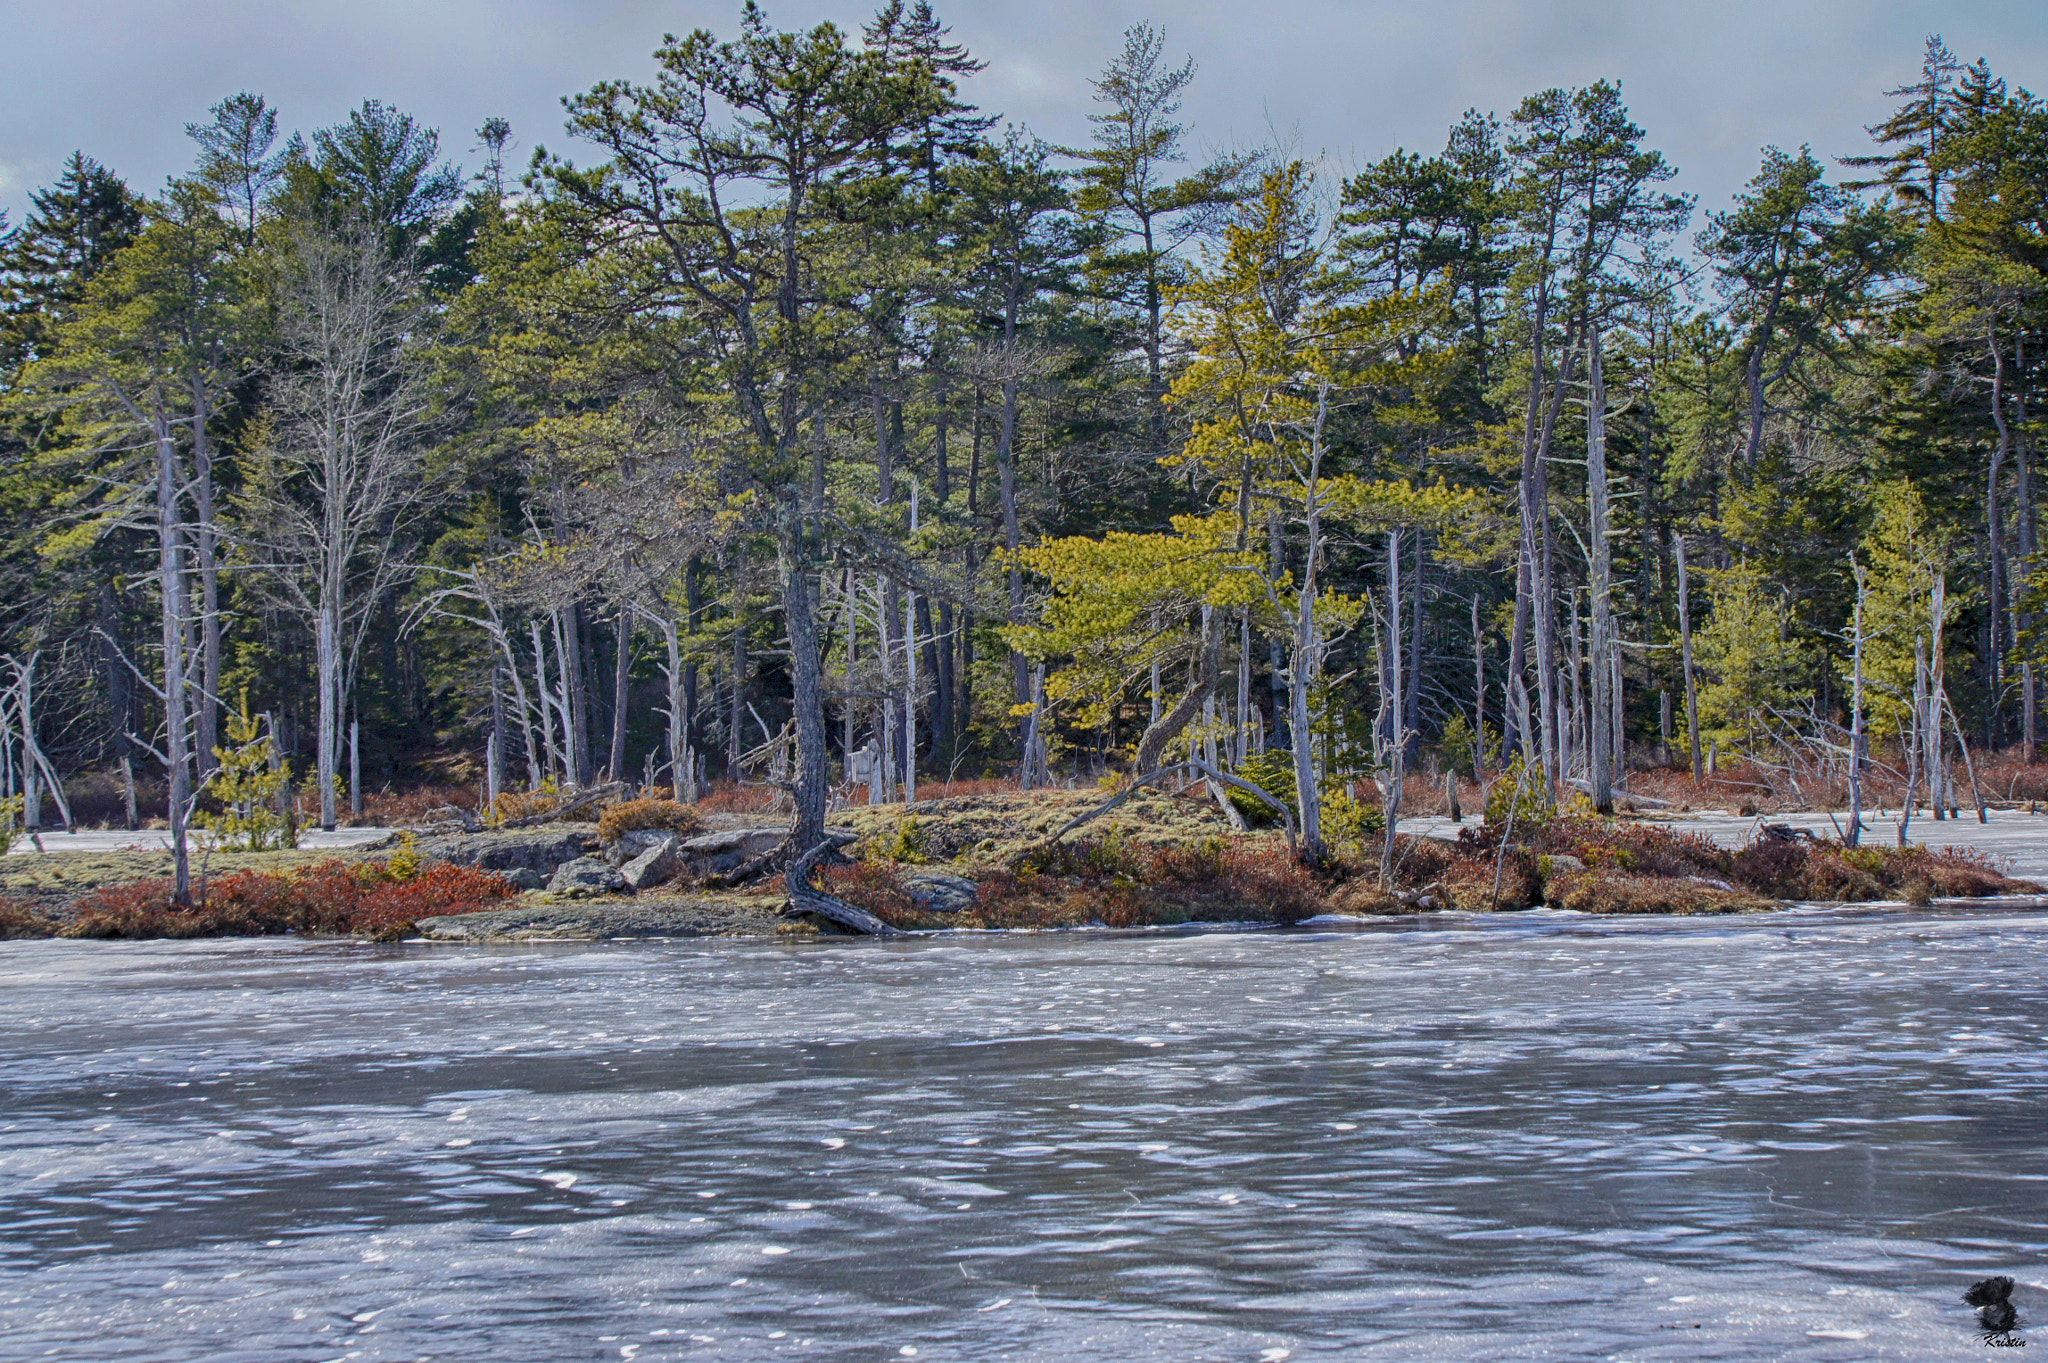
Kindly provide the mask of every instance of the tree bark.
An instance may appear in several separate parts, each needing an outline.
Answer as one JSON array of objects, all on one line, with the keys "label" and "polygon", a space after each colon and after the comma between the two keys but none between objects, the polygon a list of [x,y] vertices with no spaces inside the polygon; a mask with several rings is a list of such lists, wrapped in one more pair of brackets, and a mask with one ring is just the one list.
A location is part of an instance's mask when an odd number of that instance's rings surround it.
[{"label": "tree bark", "polygon": [[[192,904],[186,822],[189,800],[185,623],[180,614],[184,570],[181,522],[178,505],[178,474],[174,435],[169,421],[160,415],[154,423],[157,464],[156,502],[162,620],[161,641],[164,667],[165,745],[168,838],[173,856],[173,901],[182,908]],[[332,819],[332,785],[327,788],[325,808],[330,824]]]},{"label": "tree bark", "polygon": [[622,604],[617,615],[613,681],[612,730],[607,769],[609,781],[623,779],[625,769],[633,616],[630,604]]},{"label": "tree bark", "polygon": [[1591,625],[1589,654],[1592,661],[1591,710],[1588,739],[1591,797],[1597,811],[1604,816],[1613,814],[1614,754],[1611,750],[1614,702],[1609,659],[1613,631],[1610,590],[1609,491],[1606,462],[1606,401],[1600,337],[1595,331],[1589,347],[1588,464],[1589,543],[1591,586]]},{"label": "tree bark", "polygon": [[1681,655],[1692,778],[1697,785],[1703,773],[1696,682],[1693,660],[1692,633],[1689,606],[1689,579],[1684,538],[1674,532],[1673,543],[1678,583],[1678,609],[1681,640]]},{"label": "tree bark", "polygon": [[[793,859],[824,841],[824,823],[829,785],[829,767],[823,701],[823,683],[811,576],[804,527],[794,507],[784,509],[777,537],[778,564],[785,628],[790,646],[790,671],[796,750],[791,793],[795,809],[787,846]],[[800,880],[808,890],[808,880],[800,874],[791,884],[793,898]]]}]

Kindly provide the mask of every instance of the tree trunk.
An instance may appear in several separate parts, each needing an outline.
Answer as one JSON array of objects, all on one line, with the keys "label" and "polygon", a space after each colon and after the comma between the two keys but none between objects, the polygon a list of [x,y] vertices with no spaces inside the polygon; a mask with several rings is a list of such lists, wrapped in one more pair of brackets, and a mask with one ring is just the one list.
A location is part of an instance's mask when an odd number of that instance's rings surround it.
[{"label": "tree trunk", "polygon": [[1864,654],[1864,611],[1867,594],[1866,571],[1851,558],[1857,589],[1853,618],[1852,651],[1852,681],[1850,737],[1848,764],[1848,782],[1850,805],[1850,821],[1844,837],[1850,847],[1860,843],[1863,796],[1862,771],[1863,766]]},{"label": "tree trunk", "polygon": [[[1323,644],[1316,609],[1321,552],[1320,470],[1328,408],[1327,384],[1319,387],[1315,423],[1312,431],[1303,519],[1305,534],[1302,581],[1297,596],[1291,664],[1291,721],[1302,856],[1310,865],[1320,865],[1327,859],[1321,832],[1319,783],[1316,770],[1310,706],[1312,689],[1320,679]],[[1398,677],[1401,655],[1398,632],[1399,600],[1397,589],[1390,601],[1390,619],[1395,621],[1392,653],[1393,669]],[[1398,532],[1390,532],[1388,542],[1390,583],[1398,584]],[[1398,815],[1398,796],[1387,811],[1390,834]],[[1395,762],[1399,772],[1405,737],[1397,734]],[[1398,718],[1403,712],[1397,690],[1392,711]]]},{"label": "tree trunk", "polygon": [[1410,623],[1407,644],[1407,677],[1404,689],[1403,723],[1407,737],[1403,761],[1414,761],[1420,740],[1419,701],[1421,685],[1424,591],[1423,587],[1426,558],[1424,536],[1418,529],[1413,536],[1413,576],[1408,586],[1410,601]]},{"label": "tree trunk", "polygon": [[320,791],[320,823],[324,830],[331,831],[337,826],[336,791],[339,760],[339,717],[341,710],[340,682],[339,603],[331,592],[320,605],[316,646],[318,709],[317,723],[316,768]]},{"label": "tree trunk", "polygon": [[625,769],[633,618],[631,605],[622,603],[617,617],[613,679],[612,729],[608,762],[608,780],[622,780]]},{"label": "tree trunk", "polygon": [[1992,449],[1985,489],[1985,519],[1987,532],[1988,572],[1986,605],[1988,642],[1986,667],[1989,674],[1987,726],[1996,734],[2004,684],[2005,659],[2011,633],[2006,620],[2006,572],[2000,487],[2005,463],[2011,451],[2012,437],[2005,411],[2005,361],[2002,347],[1994,328],[1986,337],[1993,365],[1991,404],[1997,437]]},{"label": "tree trunk", "polygon": [[1589,720],[1589,777],[1592,801],[1600,815],[1612,815],[1615,754],[1612,749],[1614,698],[1610,675],[1610,642],[1613,636],[1610,589],[1609,494],[1606,461],[1606,400],[1600,338],[1596,330],[1590,343],[1588,426],[1587,436],[1591,607],[1590,656],[1592,660],[1592,705]]},{"label": "tree trunk", "polygon": [[1478,594],[1476,590],[1471,601],[1471,623],[1474,653],[1475,679],[1474,731],[1472,761],[1475,781],[1483,779],[1485,768],[1486,687],[1484,646]]},{"label": "tree trunk", "polygon": [[778,566],[786,636],[790,646],[790,673],[796,750],[791,793],[795,809],[787,846],[793,859],[822,843],[830,775],[823,702],[823,683],[812,582],[803,525],[793,507],[784,509],[777,537]]},{"label": "tree trunk", "polygon": [[[186,823],[190,795],[187,776],[189,755],[185,637],[185,621],[180,617],[184,564],[174,435],[169,421],[159,416],[153,425],[157,454],[157,530],[159,542],[159,582],[162,601],[161,641],[164,667],[165,745],[168,838],[173,856],[173,901],[182,908],[192,905]],[[325,803],[330,822],[332,815],[332,788],[329,784]]]},{"label": "tree trunk", "polygon": [[1203,622],[1207,627],[1197,646],[1197,652],[1192,660],[1193,684],[1173,707],[1149,725],[1141,737],[1134,763],[1136,770],[1143,772],[1158,767],[1166,746],[1184,730],[1213,692],[1216,681],[1214,662],[1215,642],[1213,616]]},{"label": "tree trunk", "polygon": [[1681,656],[1692,779],[1697,784],[1703,775],[1696,682],[1693,661],[1692,634],[1689,607],[1689,581],[1684,537],[1674,533],[1673,543],[1678,583],[1678,609],[1681,640]]},{"label": "tree trunk", "polygon": [[217,763],[213,752],[220,742],[221,625],[213,460],[207,426],[211,411],[205,381],[196,373],[189,378],[193,403],[192,432],[194,461],[195,545],[201,584],[201,606],[199,626],[201,678],[196,703],[196,753],[199,773],[204,777]]}]

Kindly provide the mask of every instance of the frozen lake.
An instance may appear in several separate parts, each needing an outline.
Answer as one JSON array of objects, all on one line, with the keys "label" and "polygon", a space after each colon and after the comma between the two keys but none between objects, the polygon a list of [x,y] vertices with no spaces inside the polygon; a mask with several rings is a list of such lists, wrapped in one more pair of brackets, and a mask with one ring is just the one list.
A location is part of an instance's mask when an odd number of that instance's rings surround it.
[{"label": "frozen lake", "polygon": [[258,942],[0,945],[0,1357],[108,1360],[895,1359],[1931,1359],[1981,1356],[1958,1291],[1978,1277],[2010,1272],[2030,1320],[2048,1313],[2048,914],[1985,911],[1612,921],[1545,912],[1338,933],[1056,934],[796,945],[744,942],[499,949]]},{"label": "frozen lake", "polygon": [[[1936,821],[1923,811],[1916,814],[1908,829],[1908,842],[1935,847],[1954,846],[1973,848],[2010,861],[2009,875],[2048,881],[2048,815],[2009,810],[1988,810],[1988,823],[1979,825],[1974,809],[1967,809],[1959,819]],[[1735,848],[1748,844],[1762,824],[1788,824],[1827,839],[1837,838],[1848,820],[1840,813],[1769,814],[1755,818],[1708,812],[1694,812],[1646,821],[1678,831],[1705,834],[1721,846]],[[1866,845],[1896,846],[1898,810],[1890,809],[1881,817],[1866,810],[1864,841]],[[1478,817],[1470,813],[1462,825],[1435,816],[1401,820],[1401,832],[1453,836],[1459,827],[1477,827]]]},{"label": "frozen lake", "polygon": [[[43,851],[52,853],[65,851],[100,852],[129,850],[152,851],[168,850],[172,844],[168,832],[161,830],[118,830],[84,829],[69,834],[57,828],[41,830],[39,834]],[[376,842],[390,835],[393,829],[376,827],[338,828],[330,832],[314,827],[300,830],[298,845],[305,848],[343,848]],[[26,835],[21,835],[7,855],[36,855],[38,850]],[[195,856],[200,850],[198,837],[189,837],[187,846]]]}]

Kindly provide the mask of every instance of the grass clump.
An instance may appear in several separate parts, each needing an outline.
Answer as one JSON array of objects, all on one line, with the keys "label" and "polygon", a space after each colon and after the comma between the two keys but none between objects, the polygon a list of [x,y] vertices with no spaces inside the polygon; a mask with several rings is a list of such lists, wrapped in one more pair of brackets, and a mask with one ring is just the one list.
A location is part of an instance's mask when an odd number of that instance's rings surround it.
[{"label": "grass clump", "polygon": [[670,831],[682,836],[690,836],[702,832],[705,826],[703,817],[693,807],[668,799],[650,797],[624,801],[606,808],[598,820],[599,838],[606,843],[615,842],[628,831]]},{"label": "grass clump", "polygon": [[977,871],[979,891],[973,907],[954,913],[934,913],[918,907],[896,862],[870,861],[823,872],[828,890],[902,929],[1168,926],[1191,922],[1295,923],[1322,910],[1325,887],[1314,874],[1293,861],[1281,840],[1207,838],[1185,846],[1150,843],[1114,831],[1099,838],[1066,842],[1038,851],[1015,867]]}]

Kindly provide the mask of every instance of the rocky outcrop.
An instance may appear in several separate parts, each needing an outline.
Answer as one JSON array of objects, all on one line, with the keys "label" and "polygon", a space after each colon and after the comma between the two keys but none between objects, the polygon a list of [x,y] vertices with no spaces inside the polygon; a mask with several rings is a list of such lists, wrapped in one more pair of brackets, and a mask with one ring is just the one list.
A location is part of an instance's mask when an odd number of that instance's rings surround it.
[{"label": "rocky outcrop", "polygon": [[684,870],[685,864],[678,850],[678,839],[671,834],[660,839],[620,866],[619,873],[627,887],[637,893],[667,883]]},{"label": "rocky outcrop", "polygon": [[921,910],[936,913],[956,913],[972,908],[975,903],[979,888],[976,882],[959,876],[935,871],[915,871],[902,876],[900,882]]},{"label": "rocky outcrop", "polygon": [[557,868],[596,849],[596,826],[570,824],[531,830],[487,831],[419,837],[416,848],[424,861],[442,861],[497,872],[525,888],[537,888],[555,874]]},{"label": "rocky outcrop", "polygon": [[569,898],[586,897],[619,893],[628,888],[620,871],[600,856],[583,856],[558,866],[546,888],[550,893]]},{"label": "rocky outcrop", "polygon": [[678,835],[671,830],[659,829],[644,829],[625,832],[615,840],[604,844],[603,854],[606,860],[616,867],[621,867],[652,848],[667,842],[674,842]]},{"label": "rocky outcrop", "polygon": [[788,829],[779,827],[761,827],[708,833],[678,841],[678,853],[688,871],[697,875],[710,875],[732,870],[747,861],[779,846],[788,835]]}]

